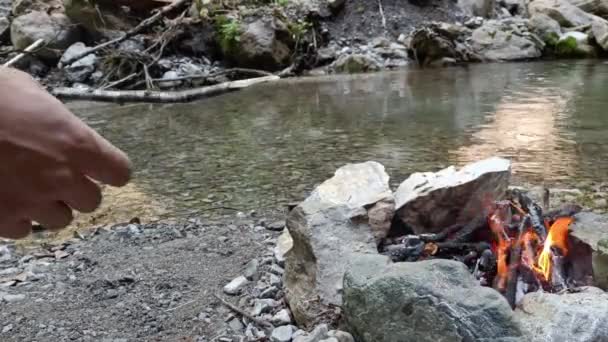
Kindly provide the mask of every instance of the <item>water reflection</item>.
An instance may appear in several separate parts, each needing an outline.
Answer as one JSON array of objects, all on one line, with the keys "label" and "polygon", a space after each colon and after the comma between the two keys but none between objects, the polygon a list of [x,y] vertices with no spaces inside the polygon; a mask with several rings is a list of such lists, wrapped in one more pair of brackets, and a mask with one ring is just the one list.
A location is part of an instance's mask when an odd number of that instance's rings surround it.
[{"label": "water reflection", "polygon": [[[111,106],[74,103],[73,108],[88,122],[131,155],[137,168],[135,183],[142,196],[128,201],[159,203],[170,209],[169,213],[182,215],[223,206],[243,210],[276,207],[285,202],[302,199],[316,184],[331,175],[336,168],[348,162],[376,160],[386,165],[395,184],[414,171],[433,170],[452,164],[462,164],[491,155],[502,155],[513,159],[517,176],[524,180],[555,182],[574,179],[602,179],[606,177],[606,150],[608,122],[601,109],[608,104],[608,98],[603,97],[608,79],[608,65],[543,63],[527,64],[480,65],[467,68],[444,69],[303,80],[289,80],[265,85],[192,104]],[[115,205],[121,205],[121,201],[111,201]]]}]

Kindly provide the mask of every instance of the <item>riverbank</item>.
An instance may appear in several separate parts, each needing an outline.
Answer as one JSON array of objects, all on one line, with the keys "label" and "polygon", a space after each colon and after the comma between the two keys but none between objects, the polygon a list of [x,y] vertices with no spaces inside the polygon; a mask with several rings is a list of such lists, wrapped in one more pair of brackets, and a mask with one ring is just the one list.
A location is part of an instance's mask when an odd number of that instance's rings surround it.
[{"label": "riverbank", "polygon": [[[479,0],[409,2],[383,1],[372,3],[365,1],[292,0],[262,3],[245,0],[235,3],[204,1],[166,1],[148,0],[137,3],[127,0],[116,2],[100,1],[94,6],[78,1],[19,1],[3,0],[0,4],[0,41],[0,59],[6,61],[40,38],[47,43],[14,65],[38,78],[60,97],[78,98],[94,89],[98,92],[145,90],[149,92],[170,92],[223,84],[234,80],[276,76],[281,77],[365,72],[401,68],[409,65],[438,66],[487,61],[516,61],[549,58],[602,58],[608,46],[607,5],[564,0],[505,1]],[[114,93],[97,99],[129,100],[133,96],[119,96]],[[182,96],[173,100],[190,99]],[[85,54],[93,48],[95,53]]]}]

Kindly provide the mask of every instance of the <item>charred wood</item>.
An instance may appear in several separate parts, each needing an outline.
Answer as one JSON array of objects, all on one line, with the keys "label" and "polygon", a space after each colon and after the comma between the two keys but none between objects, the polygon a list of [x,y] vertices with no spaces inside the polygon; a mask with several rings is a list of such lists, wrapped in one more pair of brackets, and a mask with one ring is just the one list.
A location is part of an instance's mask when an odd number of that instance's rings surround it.
[{"label": "charred wood", "polygon": [[544,223],[544,219],[542,209],[539,205],[535,203],[532,199],[522,192],[517,192],[518,201],[522,207],[530,217],[530,222],[533,228],[541,239],[543,242],[547,236],[547,230]]}]

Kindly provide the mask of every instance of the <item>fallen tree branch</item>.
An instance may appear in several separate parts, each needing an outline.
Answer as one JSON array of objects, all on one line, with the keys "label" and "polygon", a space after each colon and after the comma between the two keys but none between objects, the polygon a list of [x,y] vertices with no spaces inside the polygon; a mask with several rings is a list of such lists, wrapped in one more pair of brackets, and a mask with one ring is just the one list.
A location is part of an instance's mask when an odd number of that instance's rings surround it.
[{"label": "fallen tree branch", "polygon": [[226,82],[210,86],[190,89],[181,91],[164,91],[130,90],[125,91],[113,90],[103,90],[99,89],[95,90],[88,89],[68,88],[60,88],[52,89],[51,93],[58,98],[67,99],[125,102],[156,102],[160,103],[181,102],[186,102],[202,98],[214,96],[236,90],[242,89],[260,83],[280,80],[279,76],[266,76],[264,77],[254,78],[236,81]]},{"label": "fallen tree branch", "polygon": [[272,324],[267,321],[259,319],[250,314],[234,305],[225,300],[217,294],[214,294],[214,297],[218,299],[222,304],[230,309],[235,312],[250,320],[260,327],[264,329],[268,332],[274,328]]},{"label": "fallen tree branch", "polygon": [[135,27],[127,32],[121,37],[105,42],[74,56],[63,63],[59,63],[59,69],[69,65],[85,57],[90,54],[115,44],[122,42],[135,35],[156,22],[166,14],[183,5],[190,2],[192,0],[177,0],[172,3],[162,8],[152,16],[144,20]]},{"label": "fallen tree branch", "polygon": [[10,67],[12,66],[20,60],[27,54],[37,49],[42,46],[45,42],[43,39],[39,39],[29,46],[23,50],[23,52],[14,57],[5,63],[4,62],[3,67]]},{"label": "fallen tree branch", "polygon": [[387,30],[386,22],[386,18],[385,17],[381,0],[378,0],[379,12],[381,16],[381,19],[382,25],[385,31]]},{"label": "fallen tree branch", "polygon": [[172,78],[165,78],[167,79],[159,78],[155,78],[151,80],[154,82],[168,82],[190,80],[211,78],[224,75],[226,74],[235,73],[249,74],[256,77],[261,77],[272,76],[272,73],[261,70],[252,69],[236,68],[229,69],[214,73],[205,75],[206,74],[195,74],[183,76]]}]

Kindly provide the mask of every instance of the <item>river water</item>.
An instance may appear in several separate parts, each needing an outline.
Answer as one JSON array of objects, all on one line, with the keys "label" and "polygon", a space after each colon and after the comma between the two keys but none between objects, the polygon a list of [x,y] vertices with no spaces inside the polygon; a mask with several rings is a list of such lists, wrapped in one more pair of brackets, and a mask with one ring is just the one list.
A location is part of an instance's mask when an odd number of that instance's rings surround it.
[{"label": "river water", "polygon": [[267,84],[194,103],[163,105],[139,104],[117,105],[74,102],[69,105],[82,118],[130,155],[136,167],[135,182],[123,189],[110,191],[106,205],[134,216],[179,216],[200,213],[227,212],[216,208],[227,207],[242,210],[277,208],[286,203],[303,199],[316,184],[331,176],[335,169],[347,163],[374,160],[385,165],[395,186],[412,172],[436,170],[452,164],[459,165],[496,155],[512,159],[515,181],[574,186],[608,179],[608,64],[588,62],[544,62],[524,64],[487,64],[445,69],[400,71],[389,73],[290,80]]}]

